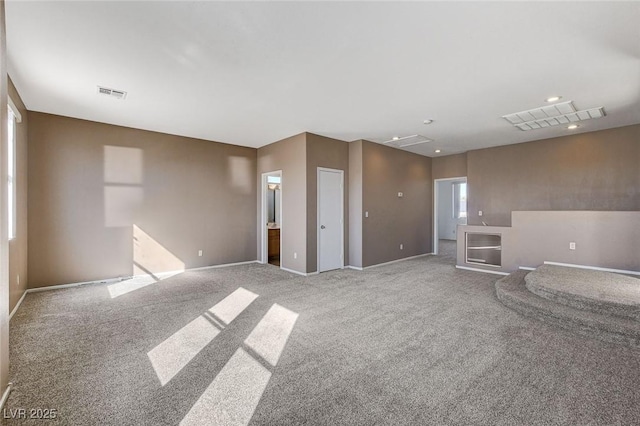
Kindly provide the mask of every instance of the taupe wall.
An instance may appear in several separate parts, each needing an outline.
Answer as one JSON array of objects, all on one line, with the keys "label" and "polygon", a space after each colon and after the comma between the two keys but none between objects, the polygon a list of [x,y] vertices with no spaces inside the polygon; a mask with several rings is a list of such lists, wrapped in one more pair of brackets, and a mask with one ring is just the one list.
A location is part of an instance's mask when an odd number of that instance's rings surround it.
[{"label": "taupe wall", "polygon": [[362,149],[363,141],[361,140],[349,143],[349,177],[348,181],[349,201],[349,265],[359,267],[363,267],[362,248],[363,213],[362,206],[363,187],[362,176]]},{"label": "taupe wall", "polygon": [[[29,128],[29,207],[34,217],[29,219],[29,280],[30,287],[107,278],[137,272],[130,264],[135,253],[132,246],[134,223],[172,257],[171,263],[192,267],[257,259],[256,236],[262,225],[245,208],[260,213],[260,174],[276,170],[283,170],[283,267],[301,272],[313,272],[317,269],[316,212],[317,166],[345,170],[345,264],[364,267],[431,251],[433,179],[468,176],[470,224],[510,225],[511,210],[640,210],[640,125],[476,151],[432,159],[366,141],[345,142],[306,133],[255,150],[36,113],[31,113]],[[16,254],[14,271],[20,270],[24,258]],[[229,216],[228,207],[241,214]],[[205,250],[202,258],[196,257],[199,249]],[[12,302],[21,294],[18,288]]]},{"label": "taupe wall", "polygon": [[[640,125],[625,127],[507,146],[471,151],[467,153],[469,196],[469,224],[480,224],[483,220],[490,225],[511,225],[511,211],[522,210],[574,210],[627,211],[640,210]],[[483,210],[483,217],[478,216],[478,210]]]},{"label": "taupe wall", "polygon": [[[282,242],[281,267],[304,273],[307,271],[307,209],[306,134],[303,133],[257,149],[257,172],[258,204],[256,211],[259,218],[261,213],[261,174],[282,169],[282,213],[282,223],[281,234]],[[257,225],[260,231],[265,224],[259,223]],[[258,244],[262,241],[258,238]]]},{"label": "taupe wall", "polygon": [[[363,248],[363,267],[421,254],[430,253],[432,249],[432,223],[433,219],[432,200],[433,192],[431,158],[366,141],[362,141],[363,196],[363,212],[369,211],[369,218],[363,218],[362,244]],[[404,196],[400,199],[397,192],[403,192]],[[400,250],[399,245],[404,244],[404,249]]]},{"label": "taupe wall", "polygon": [[26,290],[28,281],[27,260],[27,164],[27,145],[28,113],[11,79],[9,79],[8,86],[9,95],[14,102],[22,117],[22,122],[16,124],[16,177],[15,181],[16,189],[16,237],[9,242],[9,285],[10,291],[9,310],[13,309]]},{"label": "taupe wall", "polygon": [[[515,248],[514,265],[536,267],[546,261],[601,267],[640,272],[640,212],[634,211],[514,211],[512,216],[514,237],[518,244]],[[576,250],[569,250],[569,242],[576,242]]]},{"label": "taupe wall", "polygon": [[[0,215],[0,395],[3,395],[8,384],[9,360],[9,326],[9,310],[8,257],[9,259],[7,237],[7,212],[6,208],[0,208]],[[5,14],[4,1],[0,0],[0,176],[6,176],[7,158],[7,83]],[[7,192],[6,178],[3,178],[0,187],[0,200],[6,200]],[[3,201],[0,206],[5,206]]]},{"label": "taupe wall", "polygon": [[436,157],[432,159],[432,175],[433,179],[438,179],[459,177],[463,177],[467,176],[467,156],[466,152],[461,154],[457,154],[440,157]]},{"label": "taupe wall", "polygon": [[[181,265],[186,268],[256,260],[256,149],[247,148],[32,112],[29,117],[28,170],[29,187],[28,258],[29,287],[36,287],[93,280],[130,275],[135,272],[172,270]],[[204,250],[200,258],[197,250]]]},{"label": "taupe wall", "polygon": [[[586,266],[640,272],[640,212],[636,211],[513,211],[512,216],[512,227],[480,226],[475,225],[461,227],[458,236],[458,265],[494,271],[511,272],[516,270],[521,266],[535,268],[547,261]],[[490,266],[465,262],[464,243],[467,232],[488,233],[499,233],[502,237],[501,268],[494,268]],[[576,250],[570,250],[570,242],[576,242]]]},{"label": "taupe wall", "polygon": [[317,272],[317,168],[321,167],[344,170],[344,264],[349,266],[349,228],[348,224],[349,220],[349,143],[313,134],[306,133],[307,153],[306,152],[307,161],[307,272]]}]

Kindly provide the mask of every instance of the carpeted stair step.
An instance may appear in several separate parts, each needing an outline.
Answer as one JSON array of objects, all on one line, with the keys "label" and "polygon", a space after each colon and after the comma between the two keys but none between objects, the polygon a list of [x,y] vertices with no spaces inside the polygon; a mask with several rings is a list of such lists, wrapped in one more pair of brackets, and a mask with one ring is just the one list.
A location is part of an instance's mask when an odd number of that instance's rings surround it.
[{"label": "carpeted stair step", "polygon": [[607,315],[614,315],[640,321],[640,279],[613,273],[553,265],[543,265],[526,275],[525,279],[527,289],[539,296],[566,305],[577,308]]},{"label": "carpeted stair step", "polygon": [[627,318],[578,309],[567,305],[561,304],[534,294],[527,289],[525,279],[529,271],[517,271],[497,281],[495,285],[498,299],[508,307],[522,314],[563,328],[580,334],[611,342],[624,344],[631,347],[640,348],[640,322]]}]

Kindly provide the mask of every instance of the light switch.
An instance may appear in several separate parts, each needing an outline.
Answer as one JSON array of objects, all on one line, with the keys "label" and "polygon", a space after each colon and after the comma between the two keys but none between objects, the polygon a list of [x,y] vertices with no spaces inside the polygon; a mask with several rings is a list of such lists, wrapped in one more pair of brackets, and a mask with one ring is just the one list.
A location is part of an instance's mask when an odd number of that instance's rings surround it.
[{"label": "light switch", "polygon": [[367,210],[365,213],[365,217],[368,218],[369,216],[369,214]]},{"label": "light switch", "polygon": [[398,197],[401,198],[403,197],[403,193],[402,192],[398,192]]},{"label": "light switch", "polygon": [[570,242],[569,247],[570,250],[576,250],[576,243],[574,242]]}]

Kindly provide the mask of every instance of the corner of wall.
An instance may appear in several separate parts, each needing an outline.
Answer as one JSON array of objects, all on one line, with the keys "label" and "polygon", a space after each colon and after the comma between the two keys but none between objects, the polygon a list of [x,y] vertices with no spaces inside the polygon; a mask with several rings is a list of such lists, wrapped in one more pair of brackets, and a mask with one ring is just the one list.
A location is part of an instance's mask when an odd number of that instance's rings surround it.
[{"label": "corner of wall", "polygon": [[349,158],[349,143],[344,141],[306,132],[307,140],[306,165],[307,189],[306,210],[307,220],[307,255],[306,270],[308,274],[318,271],[317,244],[317,173],[318,167],[322,167],[344,171],[344,195],[343,204],[345,209],[343,226],[344,244],[343,251],[345,267],[349,263],[349,213],[350,205],[348,184],[350,171]]},{"label": "corner of wall", "polygon": [[425,156],[367,141],[362,141],[362,203],[363,207],[362,246],[362,266],[366,267],[432,252],[432,160]]},{"label": "corner of wall", "polygon": [[[276,170],[282,170],[282,203],[283,203],[281,236],[282,240],[281,267],[301,273],[307,273],[306,247],[307,243],[307,207],[306,203],[307,195],[307,133],[301,133],[296,135],[264,146],[258,149],[257,158],[257,178],[259,182],[262,174]],[[258,218],[261,214],[261,189],[258,185],[258,204],[257,208]],[[260,224],[257,232],[258,248],[261,241]],[[293,258],[295,252],[297,257]]]},{"label": "corner of wall", "polygon": [[363,249],[362,244],[363,220],[363,193],[362,188],[363,184],[362,153],[362,140],[360,140],[349,143],[349,177],[348,181],[349,199],[349,265],[362,268],[362,253]]},{"label": "corner of wall", "polygon": [[21,122],[16,123],[16,214],[16,237],[9,242],[9,310],[13,311],[25,293],[28,285],[28,224],[27,200],[28,194],[27,170],[28,164],[27,158],[28,144],[28,132],[29,114],[10,76],[8,76],[8,95],[15,105],[21,117]]},{"label": "corner of wall", "polygon": [[[9,258],[8,233],[7,223],[8,219],[6,209],[2,208],[0,212],[0,395],[4,396],[8,385],[9,369],[9,287],[8,274]],[[0,176],[6,176],[7,160],[7,100],[6,37],[5,14],[5,5],[3,0],[0,4],[0,142]],[[7,185],[2,184],[0,188],[0,199],[5,200],[7,195]]]}]

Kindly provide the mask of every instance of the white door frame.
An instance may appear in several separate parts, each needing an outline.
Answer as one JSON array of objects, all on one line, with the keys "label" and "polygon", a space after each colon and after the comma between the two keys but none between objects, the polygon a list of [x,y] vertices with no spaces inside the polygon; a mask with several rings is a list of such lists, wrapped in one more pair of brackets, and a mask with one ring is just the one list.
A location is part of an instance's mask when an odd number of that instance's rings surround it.
[{"label": "white door frame", "polygon": [[344,216],[344,170],[334,169],[321,167],[317,167],[317,203],[316,207],[317,225],[317,263],[316,270],[320,272],[320,219],[320,171],[332,172],[336,172],[340,174],[341,182],[340,191],[341,231],[340,229],[341,241],[341,269],[344,269]]},{"label": "white door frame", "polygon": [[284,182],[282,170],[270,171],[262,174],[261,183],[262,190],[261,195],[261,207],[260,224],[259,222],[260,230],[259,234],[261,238],[260,263],[264,264],[268,263],[268,238],[267,219],[268,215],[267,210],[268,206],[267,195],[268,197],[267,186],[267,176],[280,176],[281,180],[280,187],[281,192],[279,205],[280,211],[280,268],[282,268],[283,261],[282,250],[282,244],[283,240],[282,236],[283,222],[282,200],[283,196],[283,182]]},{"label": "white door frame", "polygon": [[[462,181],[467,182],[467,176],[462,176],[460,177],[434,179],[434,183],[433,222],[433,249],[432,251],[434,255],[437,255],[439,250],[438,244],[439,240],[438,229],[438,201],[439,197],[438,188],[438,183],[448,181]],[[468,191],[467,196],[468,198]]]}]

